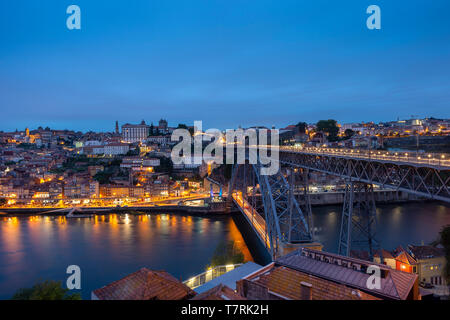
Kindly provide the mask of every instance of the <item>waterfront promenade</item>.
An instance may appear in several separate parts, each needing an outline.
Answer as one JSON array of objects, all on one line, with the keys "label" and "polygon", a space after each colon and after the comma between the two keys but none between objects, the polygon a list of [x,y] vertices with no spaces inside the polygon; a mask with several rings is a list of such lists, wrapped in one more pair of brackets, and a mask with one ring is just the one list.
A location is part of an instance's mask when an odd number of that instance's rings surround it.
[{"label": "waterfront promenade", "polygon": [[73,216],[88,214],[104,214],[126,212],[181,212],[191,214],[211,214],[226,213],[225,202],[218,202],[210,201],[210,197],[203,195],[194,195],[196,196],[180,197],[148,202],[130,202],[126,205],[109,205],[105,204],[99,205],[79,205],[51,206],[26,206],[6,207],[0,209],[0,216],[3,215],[7,216],[36,214],[43,215],[66,215],[73,211]]}]

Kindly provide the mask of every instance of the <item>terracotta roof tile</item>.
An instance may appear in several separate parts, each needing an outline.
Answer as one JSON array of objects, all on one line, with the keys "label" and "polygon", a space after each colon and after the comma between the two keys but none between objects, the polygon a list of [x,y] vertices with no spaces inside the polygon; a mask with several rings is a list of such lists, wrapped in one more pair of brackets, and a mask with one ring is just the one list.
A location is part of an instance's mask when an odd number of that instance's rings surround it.
[{"label": "terracotta roof tile", "polygon": [[94,294],[101,300],[177,300],[186,299],[194,296],[195,292],[172,276],[164,271],[153,271],[143,268],[135,272],[102,288],[94,290]]},{"label": "terracotta roof tile", "polygon": [[441,257],[445,255],[445,251],[441,248],[434,247],[429,245],[419,246],[409,245],[408,248],[414,257],[418,259],[426,259],[430,258]]},{"label": "terracotta roof tile", "polygon": [[270,270],[261,275],[255,275],[246,280],[255,282],[267,288],[270,292],[282,297],[289,299],[298,300],[302,300],[302,282],[307,283],[311,285],[311,296],[312,300],[378,300],[380,299],[358,290],[353,289],[344,285],[322,279],[305,273],[282,266],[275,266]]},{"label": "terracotta roof tile", "polygon": [[[276,264],[281,265],[330,281],[336,282],[353,288],[362,290],[370,294],[390,299],[406,299],[413,288],[417,278],[416,274],[409,273],[391,269],[386,266],[372,262],[321,251],[303,248],[295,251],[277,260]],[[376,265],[381,269],[384,275],[381,280],[381,289],[368,289],[366,285],[368,279],[371,275],[364,271],[369,265]],[[323,257],[325,261],[322,261],[317,257]],[[353,268],[361,267],[360,271]],[[326,262],[325,260],[329,260],[334,262]],[[346,267],[348,263],[352,267]]]},{"label": "terracotta roof tile", "polygon": [[380,251],[381,251],[382,255],[384,259],[394,259],[394,257],[391,252],[388,251],[384,249],[381,249],[381,250],[377,250],[377,251],[374,255],[375,257],[379,257],[380,255]]},{"label": "terracotta roof tile", "polygon": [[416,260],[409,254],[405,251],[399,253],[395,259],[401,262],[406,264],[413,265],[417,264]]}]

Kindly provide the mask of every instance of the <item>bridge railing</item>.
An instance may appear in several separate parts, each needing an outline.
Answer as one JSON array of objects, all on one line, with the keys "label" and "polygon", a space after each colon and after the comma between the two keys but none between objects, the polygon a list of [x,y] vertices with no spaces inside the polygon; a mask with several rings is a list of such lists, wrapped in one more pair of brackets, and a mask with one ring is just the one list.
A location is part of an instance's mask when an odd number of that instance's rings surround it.
[{"label": "bridge railing", "polygon": [[233,264],[217,266],[213,268],[208,269],[208,270],[189,279],[183,282],[186,285],[192,289],[194,289],[220,276],[228,272],[233,270],[238,267],[242,265],[242,263],[238,263],[240,264]]},{"label": "bridge railing", "polygon": [[270,248],[270,241],[267,237],[266,223],[263,217],[257,212],[251,206],[243,197],[240,193],[234,192],[232,195],[234,201],[238,206],[242,213],[244,214],[248,221],[257,233],[259,237],[263,243],[268,248]]},{"label": "bridge railing", "polygon": [[401,162],[409,164],[425,165],[438,166],[446,169],[450,169],[450,157],[448,154],[438,153],[428,153],[406,152],[395,152],[372,150],[338,148],[314,147],[280,146],[280,151],[285,151],[317,155],[321,155],[345,157],[358,159],[387,161],[396,162]]}]

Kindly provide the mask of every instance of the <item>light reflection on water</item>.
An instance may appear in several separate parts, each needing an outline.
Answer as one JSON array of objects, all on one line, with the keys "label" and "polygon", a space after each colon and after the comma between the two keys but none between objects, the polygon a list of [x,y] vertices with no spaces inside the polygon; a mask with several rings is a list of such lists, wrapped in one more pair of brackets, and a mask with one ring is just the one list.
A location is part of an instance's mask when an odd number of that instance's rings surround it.
[{"label": "light reflection on water", "polygon": [[[19,218],[0,218],[0,299],[8,299],[19,287],[29,287],[39,280],[66,280],[66,267],[75,264],[81,266],[82,276],[82,292],[84,298],[90,298],[91,291],[120,278],[143,267],[159,270],[165,270],[179,278],[186,279],[203,271],[208,263],[217,245],[225,239],[234,240],[237,247],[243,251],[246,260],[252,260],[251,255],[239,230],[231,217],[207,218],[169,214],[141,215],[123,215],[111,214],[86,218],[67,219],[63,217],[47,217],[35,216]],[[381,206],[377,207],[378,227],[377,232],[384,248],[392,249],[400,245],[427,243],[435,240],[442,226],[450,224],[450,207],[439,203],[409,203]],[[325,207],[313,207],[313,222],[317,239],[327,251],[337,252],[342,206],[327,206]]]},{"label": "light reflection on water", "polygon": [[39,280],[52,279],[66,281],[66,267],[73,264],[81,266],[82,276],[82,292],[84,298],[90,298],[90,291],[120,278],[143,267],[159,270],[165,270],[179,278],[185,279],[204,271],[217,245],[224,240],[234,240],[237,247],[242,250],[247,261],[253,260],[239,231],[231,217],[206,218],[168,214],[146,215],[109,215],[70,219],[63,217],[44,217],[40,216],[0,218],[0,299],[8,299],[19,287],[29,287]]},{"label": "light reflection on water", "polygon": [[[409,244],[419,244],[423,243],[427,244],[435,240],[438,236],[439,232],[443,226],[450,224],[450,206],[440,203],[428,203],[412,203],[385,205],[379,205],[377,208],[377,237],[381,242],[383,248],[391,250],[401,245],[405,247]],[[317,240],[324,245],[324,250],[333,252],[337,252],[342,210],[342,206],[327,206],[323,207],[313,207],[313,223]]]}]

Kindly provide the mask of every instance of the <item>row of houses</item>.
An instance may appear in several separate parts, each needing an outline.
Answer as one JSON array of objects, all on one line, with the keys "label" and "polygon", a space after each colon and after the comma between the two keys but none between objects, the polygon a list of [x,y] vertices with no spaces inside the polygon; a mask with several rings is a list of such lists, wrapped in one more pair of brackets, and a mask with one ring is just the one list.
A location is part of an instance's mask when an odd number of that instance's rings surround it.
[{"label": "row of houses", "polygon": [[374,255],[374,261],[378,263],[380,262],[380,254],[383,258],[383,263],[393,269],[411,273],[417,274],[421,285],[432,286],[438,290],[448,285],[442,275],[446,262],[444,249],[428,245],[426,246],[422,246],[408,245],[407,250],[400,246],[396,249],[392,251],[383,250]]}]

